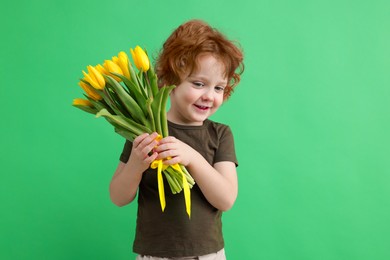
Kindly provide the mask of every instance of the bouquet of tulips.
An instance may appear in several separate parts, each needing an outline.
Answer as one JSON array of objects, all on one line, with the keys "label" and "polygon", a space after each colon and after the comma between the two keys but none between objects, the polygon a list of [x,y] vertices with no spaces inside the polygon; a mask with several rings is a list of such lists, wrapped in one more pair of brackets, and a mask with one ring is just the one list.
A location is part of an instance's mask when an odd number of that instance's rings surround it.
[{"label": "bouquet of tulips", "polygon": [[[145,51],[141,47],[137,46],[134,50],[130,49],[131,56],[136,67],[137,71],[133,68],[131,61],[126,53],[122,51],[110,60],[105,60],[103,65],[99,64],[95,66],[87,65],[87,72],[82,71],[84,76],[79,82],[80,87],[84,90],[84,94],[85,98],[77,98],[72,102],[74,106],[86,112],[96,115],[96,117],[103,117],[115,128],[115,132],[119,134],[130,141],[133,141],[139,134],[157,132],[160,138],[168,136],[168,128],[166,114],[166,108],[167,100],[171,91],[175,86],[165,86],[158,88],[157,81],[157,77],[150,63],[149,59]],[[194,184],[194,180],[183,165],[177,164],[168,166],[163,164],[163,160],[155,160],[150,167],[154,169],[157,168],[157,178],[160,202],[163,212],[166,205],[162,173],[164,175],[168,183],[173,194],[179,193],[184,189],[186,212],[190,217],[190,189]]]}]

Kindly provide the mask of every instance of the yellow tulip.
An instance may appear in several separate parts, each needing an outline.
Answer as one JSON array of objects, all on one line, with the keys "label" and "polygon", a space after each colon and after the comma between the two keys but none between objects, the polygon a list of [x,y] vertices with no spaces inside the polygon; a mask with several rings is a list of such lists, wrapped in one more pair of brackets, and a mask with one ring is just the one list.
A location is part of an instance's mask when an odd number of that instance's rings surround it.
[{"label": "yellow tulip", "polygon": [[96,69],[92,66],[87,66],[88,72],[82,71],[82,72],[84,75],[86,81],[91,84],[91,86],[95,88],[100,90],[104,89],[105,85],[105,81],[101,73]]},{"label": "yellow tulip", "polygon": [[77,98],[73,100],[73,105],[77,105],[76,106],[78,105],[90,107],[93,107],[93,104],[88,100],[83,99],[79,98]]},{"label": "yellow tulip", "polygon": [[137,68],[142,71],[145,72],[149,70],[150,64],[148,56],[142,48],[138,46],[136,46],[134,50],[132,49],[130,49],[131,54],[134,62]]},{"label": "yellow tulip", "polygon": [[84,71],[82,71],[83,75],[84,75],[84,79],[89,83],[96,89],[100,88],[99,87],[99,86],[95,79],[89,75],[89,74]]},{"label": "yellow tulip", "polygon": [[107,70],[100,64],[96,65],[95,67],[101,74],[108,75],[109,74]]},{"label": "yellow tulip", "polygon": [[124,76],[130,79],[129,64],[129,59],[126,53],[122,51],[118,54],[118,58],[117,61],[114,61],[118,64],[122,71]]},{"label": "yellow tulip", "polygon": [[102,97],[97,93],[95,89],[91,87],[87,84],[82,81],[80,81],[79,84],[80,87],[84,90],[88,97],[92,98],[92,99],[97,101],[102,99]]},{"label": "yellow tulip", "polygon": [[113,56],[111,60],[118,65],[119,65],[118,63],[118,59],[119,60],[117,56]]},{"label": "yellow tulip", "polygon": [[102,90],[103,88],[104,90],[105,85],[105,81],[103,76],[102,75],[96,68],[92,66],[88,66],[87,68],[90,75],[91,73],[95,78]]},{"label": "yellow tulip", "polygon": [[[111,73],[115,73],[123,75],[123,73],[120,67],[116,63],[111,60],[105,60],[103,66],[107,71]],[[120,82],[121,80],[120,78],[116,77],[117,76],[109,75],[112,76],[116,81]]]}]

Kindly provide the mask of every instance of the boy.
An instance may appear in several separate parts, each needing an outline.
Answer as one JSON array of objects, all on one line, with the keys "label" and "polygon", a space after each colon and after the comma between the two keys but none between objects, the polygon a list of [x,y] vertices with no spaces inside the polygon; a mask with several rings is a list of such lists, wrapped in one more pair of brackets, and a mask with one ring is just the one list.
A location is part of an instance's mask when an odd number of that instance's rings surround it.
[{"label": "boy", "polygon": [[[136,234],[133,249],[138,254],[137,259],[225,259],[221,218],[222,212],[231,208],[236,200],[238,187],[236,170],[237,162],[234,147],[234,141],[230,128],[226,125],[214,122],[208,119],[232,93],[233,89],[240,81],[240,75],[243,71],[243,56],[240,49],[219,32],[202,21],[192,20],[178,27],[165,42],[156,64],[156,69],[160,87],[166,85],[176,85],[170,96],[170,108],[167,114],[170,135],[157,142],[157,133],[145,133],[137,137],[133,143],[126,141],[119,163],[110,184],[110,195],[113,202],[119,206],[127,205],[135,199],[138,190],[138,208]],[[185,166],[196,182],[191,191],[192,216],[190,220],[183,207],[184,201],[182,194],[166,193],[166,210],[162,212],[159,204],[156,171],[150,168],[150,163],[157,159],[165,159],[164,163],[168,165],[179,163]],[[170,190],[165,181],[165,189]]]}]

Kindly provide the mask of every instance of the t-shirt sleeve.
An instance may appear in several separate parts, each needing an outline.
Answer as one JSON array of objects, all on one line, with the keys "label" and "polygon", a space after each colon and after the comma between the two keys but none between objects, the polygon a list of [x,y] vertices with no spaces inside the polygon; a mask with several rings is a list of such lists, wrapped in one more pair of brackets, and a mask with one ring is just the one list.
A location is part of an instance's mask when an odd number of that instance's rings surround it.
[{"label": "t-shirt sleeve", "polygon": [[127,163],[132,149],[132,143],[130,141],[126,140],[126,142],[125,142],[123,150],[120,156],[120,161],[124,163]]},{"label": "t-shirt sleeve", "polygon": [[232,132],[229,126],[224,126],[219,133],[219,145],[215,156],[214,163],[219,162],[225,161],[229,161],[234,162],[238,167],[238,161],[236,155],[234,143],[234,140]]}]

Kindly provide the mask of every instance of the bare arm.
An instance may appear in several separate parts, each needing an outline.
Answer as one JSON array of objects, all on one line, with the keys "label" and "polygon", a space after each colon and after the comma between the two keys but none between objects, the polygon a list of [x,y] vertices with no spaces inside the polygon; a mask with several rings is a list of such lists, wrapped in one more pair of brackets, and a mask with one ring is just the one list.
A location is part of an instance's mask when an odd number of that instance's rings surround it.
[{"label": "bare arm", "polygon": [[215,163],[213,166],[209,164],[203,156],[191,147],[183,142],[173,137],[166,137],[160,141],[159,146],[155,149],[159,153],[158,158],[166,158],[171,157],[173,158],[164,162],[167,164],[171,164],[180,163],[187,167],[187,168],[198,185],[206,198],[214,207],[223,211],[229,210],[233,205],[237,197],[238,189],[238,184],[235,163],[226,161]]},{"label": "bare arm", "polygon": [[213,168],[199,153],[199,158],[195,161],[187,166],[193,177],[202,191],[202,192],[209,202],[215,207],[223,211],[229,210],[233,205],[237,197],[238,189],[238,184],[235,163],[226,161],[216,163]]},{"label": "bare arm", "polygon": [[156,159],[158,153],[154,152],[150,155],[149,154],[157,144],[156,138],[157,136],[156,132],[150,135],[146,133],[141,135],[134,140],[132,150],[129,159],[127,163],[120,162],[112,178],[109,189],[112,202],[118,206],[123,206],[132,202],[136,195],[139,184],[141,181],[143,173],[149,166],[152,161]]}]

